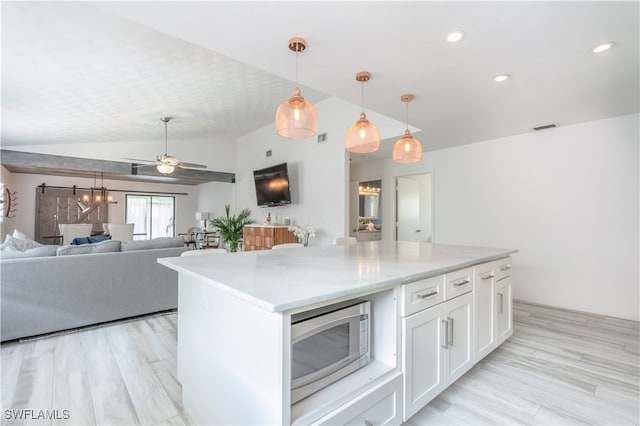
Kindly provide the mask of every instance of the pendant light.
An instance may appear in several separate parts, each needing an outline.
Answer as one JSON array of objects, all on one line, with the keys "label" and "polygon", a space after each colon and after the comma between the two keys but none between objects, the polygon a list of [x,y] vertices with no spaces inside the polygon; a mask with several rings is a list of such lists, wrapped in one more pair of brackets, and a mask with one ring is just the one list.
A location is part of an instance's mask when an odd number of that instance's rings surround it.
[{"label": "pendant light", "polygon": [[313,105],[304,99],[298,86],[298,54],[306,49],[306,41],[301,38],[297,37],[289,40],[289,49],[296,53],[296,85],[292,97],[282,103],[277,110],[275,120],[275,125],[278,135],[288,138],[301,139],[312,137],[317,133],[318,124],[317,113]]},{"label": "pendant light", "polygon": [[406,103],[406,123],[407,127],[403,136],[394,144],[392,154],[392,161],[399,163],[412,163],[420,161],[423,155],[423,149],[420,141],[412,137],[408,127],[408,104],[414,99],[414,95],[410,94],[401,95],[401,101]]},{"label": "pendant light", "polygon": [[348,129],[346,136],[346,150],[353,153],[369,153],[377,151],[380,146],[380,133],[376,126],[367,119],[364,110],[364,83],[370,80],[371,76],[369,72],[364,71],[356,74],[356,80],[362,83],[362,111],[359,120]]}]

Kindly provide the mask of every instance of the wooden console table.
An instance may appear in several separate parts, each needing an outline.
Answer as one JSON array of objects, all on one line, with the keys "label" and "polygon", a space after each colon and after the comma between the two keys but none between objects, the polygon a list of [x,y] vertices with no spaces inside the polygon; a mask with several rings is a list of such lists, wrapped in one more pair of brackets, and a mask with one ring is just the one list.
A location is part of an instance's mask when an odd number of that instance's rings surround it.
[{"label": "wooden console table", "polygon": [[243,237],[244,251],[266,250],[270,249],[275,245],[287,243],[293,243],[298,242],[297,238],[294,233],[288,230],[288,226],[268,225],[246,225],[243,229]]}]

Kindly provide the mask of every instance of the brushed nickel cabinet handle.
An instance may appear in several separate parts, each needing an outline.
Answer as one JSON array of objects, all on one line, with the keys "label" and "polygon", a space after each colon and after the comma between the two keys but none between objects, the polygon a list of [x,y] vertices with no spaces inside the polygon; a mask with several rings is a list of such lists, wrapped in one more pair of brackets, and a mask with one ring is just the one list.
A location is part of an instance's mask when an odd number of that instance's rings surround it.
[{"label": "brushed nickel cabinet handle", "polygon": [[374,426],[374,424],[370,421],[369,420],[365,420],[364,425],[367,426]]},{"label": "brushed nickel cabinet handle", "polygon": [[444,319],[442,320],[441,321],[441,325],[445,326],[444,327],[444,334],[443,332],[444,340],[444,344],[440,344],[443,349],[448,349],[448,344],[449,340],[448,333],[448,321]]},{"label": "brushed nickel cabinet handle", "polygon": [[461,279],[463,280],[456,281],[452,283],[452,285],[457,287],[460,286],[465,285],[471,282],[470,281],[469,279]]},{"label": "brushed nickel cabinet handle", "polygon": [[483,280],[486,280],[494,278],[496,276],[493,274],[488,274],[481,276],[482,281]]},{"label": "brushed nickel cabinet handle", "polygon": [[501,271],[507,271],[511,269],[511,265],[502,265],[500,268]]},{"label": "brushed nickel cabinet handle", "polygon": [[433,290],[428,293],[424,294],[417,294],[417,297],[423,299],[425,299],[438,294],[438,292],[437,290]]}]

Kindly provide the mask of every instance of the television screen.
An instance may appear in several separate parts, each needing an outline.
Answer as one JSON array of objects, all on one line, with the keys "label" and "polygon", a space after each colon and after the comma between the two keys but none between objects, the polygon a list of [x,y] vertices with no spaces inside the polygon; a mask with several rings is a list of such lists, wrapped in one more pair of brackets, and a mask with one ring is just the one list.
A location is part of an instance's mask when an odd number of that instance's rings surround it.
[{"label": "television screen", "polygon": [[289,184],[287,162],[260,170],[254,171],[254,177],[258,206],[266,207],[287,204],[291,204],[291,198]]}]

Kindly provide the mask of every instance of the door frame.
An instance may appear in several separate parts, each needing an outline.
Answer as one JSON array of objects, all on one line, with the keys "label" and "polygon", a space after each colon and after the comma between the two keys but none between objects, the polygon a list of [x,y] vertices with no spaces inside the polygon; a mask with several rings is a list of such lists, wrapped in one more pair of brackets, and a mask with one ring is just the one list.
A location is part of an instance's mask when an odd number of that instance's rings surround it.
[{"label": "door frame", "polygon": [[435,187],[435,174],[433,170],[428,170],[428,171],[417,173],[412,173],[404,175],[397,175],[393,176],[394,194],[393,222],[394,228],[394,241],[398,241],[398,179],[415,176],[427,175],[427,174],[431,175],[430,183],[431,199],[431,204],[430,202],[431,210],[431,242],[435,243]]}]

